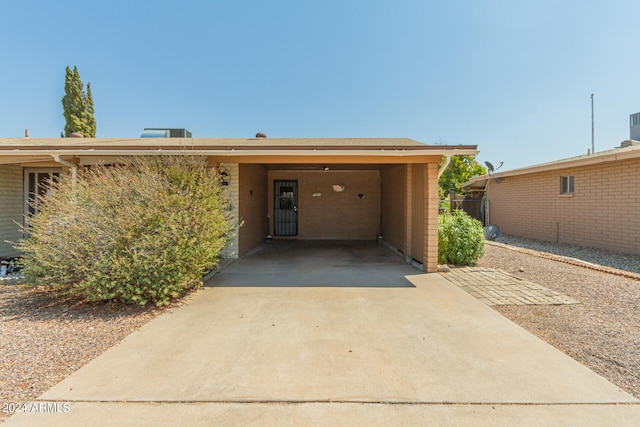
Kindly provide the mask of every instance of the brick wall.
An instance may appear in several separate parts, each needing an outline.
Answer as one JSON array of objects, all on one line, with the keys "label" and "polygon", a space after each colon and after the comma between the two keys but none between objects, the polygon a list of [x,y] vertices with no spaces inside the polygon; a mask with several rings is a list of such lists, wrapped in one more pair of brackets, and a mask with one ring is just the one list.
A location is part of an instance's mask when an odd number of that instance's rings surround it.
[{"label": "brick wall", "polygon": [[[394,218],[402,224],[404,241],[402,246],[391,243],[396,247],[403,251],[408,262],[414,260],[422,263],[425,272],[437,272],[438,260],[438,234],[437,230],[438,214],[438,164],[434,163],[404,165],[402,168],[388,170],[383,173],[383,231],[385,226],[385,213],[389,208],[385,204],[387,200],[387,191],[402,191],[402,197],[397,196],[390,200],[397,200],[394,204],[395,214]],[[386,175],[393,172],[393,181]],[[388,187],[386,181],[390,181]]]},{"label": "brick wall", "polygon": [[[379,170],[371,171],[269,171],[269,197],[270,233],[273,234],[273,181],[278,179],[283,180],[298,180],[298,239],[355,240],[376,240],[380,227],[381,205],[381,179]],[[332,184],[345,184],[345,190],[339,193],[332,190]],[[320,196],[313,197],[313,193],[319,193]],[[362,198],[357,197],[362,194]]]},{"label": "brick wall", "polygon": [[268,197],[268,192],[267,171],[265,167],[260,165],[249,165],[241,164],[239,167],[239,210],[240,220],[244,223],[239,231],[239,248],[238,253],[241,256],[259,244],[264,241],[269,231],[267,203]]},{"label": "brick wall", "polygon": [[425,165],[424,170],[425,193],[424,212],[424,229],[426,232],[424,238],[424,258],[423,263],[425,272],[433,273],[437,271],[438,263],[438,178],[438,163],[430,163]]},{"label": "brick wall", "polygon": [[[507,177],[499,184],[490,181],[487,193],[490,223],[498,225],[503,233],[552,242],[566,243],[599,248],[623,253],[640,254],[640,159],[625,160],[571,168],[555,171]],[[572,196],[560,195],[560,176],[575,176],[575,190]]]},{"label": "brick wall", "polygon": [[0,165],[0,256],[15,256],[19,254],[6,240],[16,241],[23,236],[18,226],[14,222],[22,223],[24,205],[23,204],[23,170],[21,166],[17,165]]}]

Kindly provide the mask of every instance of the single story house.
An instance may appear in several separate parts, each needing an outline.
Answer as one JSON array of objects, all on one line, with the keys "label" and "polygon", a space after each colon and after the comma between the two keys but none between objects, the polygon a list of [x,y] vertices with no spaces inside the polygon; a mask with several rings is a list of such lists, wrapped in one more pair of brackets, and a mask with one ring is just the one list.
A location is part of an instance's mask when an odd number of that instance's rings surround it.
[{"label": "single story house", "polygon": [[438,164],[453,155],[474,155],[478,153],[476,146],[431,146],[405,138],[267,138],[261,134],[255,138],[152,138],[118,139],[92,138],[0,139],[0,256],[15,256],[15,249],[5,241],[21,239],[22,235],[15,222],[22,223],[25,216],[37,213],[37,207],[31,208],[27,200],[40,190],[39,184],[57,174],[74,173],[83,166],[101,163],[115,163],[128,156],[196,153],[207,157],[209,164],[219,167],[226,182],[235,216],[244,223],[231,246],[230,257],[240,257],[264,241],[270,235],[277,239],[381,240],[404,255],[408,262],[418,261],[428,273],[437,269]]},{"label": "single story house", "polygon": [[505,233],[545,241],[572,244],[603,249],[621,253],[640,255],[640,142],[629,140],[614,149],[595,153],[473,178],[462,186],[466,192],[486,192],[485,209],[485,224],[495,224]]}]

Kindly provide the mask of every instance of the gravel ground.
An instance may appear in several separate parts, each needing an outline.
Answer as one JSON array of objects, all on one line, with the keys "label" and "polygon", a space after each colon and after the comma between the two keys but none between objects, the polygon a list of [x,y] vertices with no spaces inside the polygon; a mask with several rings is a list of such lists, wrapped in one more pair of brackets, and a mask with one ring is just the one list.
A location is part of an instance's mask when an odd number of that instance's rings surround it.
[{"label": "gravel ground", "polygon": [[[547,287],[578,300],[580,304],[567,305],[509,306],[498,306],[492,307],[508,318],[554,346],[636,397],[640,397],[640,278],[636,273],[623,278],[618,271],[604,268],[609,272],[551,260],[546,252],[523,251],[512,246],[487,244],[484,257],[479,261],[479,265],[503,270],[516,276]],[[567,256],[587,258],[590,263],[598,262],[637,272],[640,260],[601,251],[565,246],[551,248],[549,244],[518,239],[518,246],[530,249],[549,250]],[[504,243],[508,239],[500,239]]]},{"label": "gravel ground", "polygon": [[[25,403],[35,398],[133,332],[163,311],[154,307],[140,307],[134,306],[118,307],[102,303],[97,304],[83,303],[75,300],[54,298],[48,293],[20,285],[0,285],[0,403]],[[0,423],[12,414],[0,412]]]},{"label": "gravel ground", "polygon": [[495,241],[517,247],[530,249],[577,259],[596,264],[634,273],[640,274],[640,256],[620,254],[598,249],[559,243],[559,244],[539,241],[508,235],[502,235]]}]

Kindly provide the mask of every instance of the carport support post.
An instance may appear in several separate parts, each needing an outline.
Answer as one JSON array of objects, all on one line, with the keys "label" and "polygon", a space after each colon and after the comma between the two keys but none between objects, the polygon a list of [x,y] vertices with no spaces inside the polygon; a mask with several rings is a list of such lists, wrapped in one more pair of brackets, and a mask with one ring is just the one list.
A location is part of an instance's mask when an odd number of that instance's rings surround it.
[{"label": "carport support post", "polygon": [[408,163],[405,167],[405,240],[404,254],[407,264],[411,264],[413,259],[411,251],[412,245],[412,165]]},{"label": "carport support post", "polygon": [[424,168],[424,195],[425,199],[424,204],[424,228],[425,232],[424,245],[424,271],[430,273],[437,272],[438,264],[438,167],[437,163],[427,163]]}]

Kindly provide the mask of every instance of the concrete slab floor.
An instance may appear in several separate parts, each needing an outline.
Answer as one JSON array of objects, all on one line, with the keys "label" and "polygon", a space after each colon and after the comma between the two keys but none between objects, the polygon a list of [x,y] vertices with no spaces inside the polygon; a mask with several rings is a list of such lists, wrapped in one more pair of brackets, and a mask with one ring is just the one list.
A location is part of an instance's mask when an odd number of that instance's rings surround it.
[{"label": "concrete slab floor", "polygon": [[419,270],[406,264],[403,257],[393,253],[390,249],[373,241],[322,241],[274,240],[258,247],[238,263],[233,263],[224,270],[224,274],[219,275],[215,281],[206,284],[218,287],[235,286],[272,287],[414,287],[409,281],[401,277],[405,275],[416,274]]},{"label": "concrete slab floor", "polygon": [[[360,276],[356,271],[339,276],[340,267],[327,267],[332,257],[297,260],[292,253],[277,261],[288,267],[287,273],[270,267],[273,260],[243,258],[212,279],[210,285],[189,298],[186,304],[161,315],[42,395],[38,400],[71,404],[67,413],[22,413],[9,418],[6,425],[214,425],[412,425],[636,425],[640,415],[640,401],[500,315],[439,275],[418,273],[392,254],[376,263],[357,266],[376,284],[351,286],[347,278]],[[305,262],[340,278],[323,282],[314,270],[305,275]],[[385,284],[395,268],[395,286]],[[295,280],[286,276],[293,275],[301,285],[319,283],[313,286],[293,286]],[[385,279],[375,283],[378,271]]]}]

